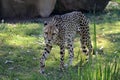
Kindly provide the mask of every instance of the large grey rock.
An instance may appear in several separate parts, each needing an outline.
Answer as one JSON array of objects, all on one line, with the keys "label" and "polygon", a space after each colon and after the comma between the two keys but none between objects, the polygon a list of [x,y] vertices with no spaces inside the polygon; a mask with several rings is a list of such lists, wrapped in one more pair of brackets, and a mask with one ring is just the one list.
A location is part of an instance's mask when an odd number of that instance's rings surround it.
[{"label": "large grey rock", "polygon": [[56,2],[56,0],[39,0],[37,4],[37,8],[39,12],[38,13],[43,17],[48,17],[52,12],[55,6]]},{"label": "large grey rock", "polygon": [[50,15],[54,8],[54,6],[56,2],[56,0],[1,0],[1,13],[2,17],[6,18],[5,17],[9,18],[7,17],[12,18],[16,18],[31,17],[39,16],[44,17],[48,17]]},{"label": "large grey rock", "polygon": [[60,12],[60,13],[65,12],[77,10],[91,11],[95,10],[96,11],[100,11],[104,10],[104,9],[110,0],[57,0],[56,8],[55,11]]},{"label": "large grey rock", "polygon": [[[2,6],[1,10],[2,12],[2,17],[7,18],[5,17],[10,18],[17,18],[15,17],[19,18],[23,17],[21,18],[26,17],[31,17],[35,16],[36,12],[35,6],[33,2],[31,1],[33,0],[27,1],[29,0],[1,0]],[[33,1],[35,2],[37,0]]]}]

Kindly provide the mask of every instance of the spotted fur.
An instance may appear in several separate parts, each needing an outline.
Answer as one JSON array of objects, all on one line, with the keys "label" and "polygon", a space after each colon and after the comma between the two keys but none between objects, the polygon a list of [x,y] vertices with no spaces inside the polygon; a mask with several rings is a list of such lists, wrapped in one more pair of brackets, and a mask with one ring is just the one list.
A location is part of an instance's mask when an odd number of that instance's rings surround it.
[{"label": "spotted fur", "polygon": [[60,48],[60,68],[61,70],[64,66],[64,62],[65,48],[65,47],[67,43],[67,46],[69,54],[69,64],[71,65],[73,60],[74,54],[73,48],[74,38],[77,32],[80,36],[80,39],[82,51],[87,55],[91,53],[92,51],[92,47],[90,38],[89,27],[89,20],[80,12],[76,12],[78,11],[74,12],[73,12],[62,15],[58,15],[53,17],[52,20],[47,23],[45,23],[44,32],[44,37],[46,46],[43,53],[41,58],[40,61],[40,73],[44,73],[45,61],[46,60],[48,55],[49,55],[52,48],[53,43],[54,44],[57,44]]}]

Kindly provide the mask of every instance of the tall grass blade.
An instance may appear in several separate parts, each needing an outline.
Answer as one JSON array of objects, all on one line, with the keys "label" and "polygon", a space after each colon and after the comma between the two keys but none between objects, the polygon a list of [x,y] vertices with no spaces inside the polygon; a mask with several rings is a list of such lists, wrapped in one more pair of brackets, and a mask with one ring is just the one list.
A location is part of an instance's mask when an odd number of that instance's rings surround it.
[{"label": "tall grass blade", "polygon": [[95,10],[94,12],[94,44],[93,42],[94,46],[94,54],[96,54],[97,45],[97,41],[96,43],[97,40],[96,37],[96,28],[95,15]]},{"label": "tall grass blade", "polygon": [[78,80],[81,80],[80,75],[80,66],[78,66]]},{"label": "tall grass blade", "polygon": [[98,71],[99,69],[99,80],[102,80],[103,75],[102,71],[102,67],[100,63],[99,67]]},{"label": "tall grass blade", "polygon": [[97,44],[96,40],[97,42],[96,35],[96,23],[95,19],[96,11],[95,12],[96,8],[96,4],[94,4],[94,8],[93,13],[94,14],[93,21],[94,30],[94,34],[93,39],[94,39],[93,43],[94,47],[93,53],[96,54]]}]

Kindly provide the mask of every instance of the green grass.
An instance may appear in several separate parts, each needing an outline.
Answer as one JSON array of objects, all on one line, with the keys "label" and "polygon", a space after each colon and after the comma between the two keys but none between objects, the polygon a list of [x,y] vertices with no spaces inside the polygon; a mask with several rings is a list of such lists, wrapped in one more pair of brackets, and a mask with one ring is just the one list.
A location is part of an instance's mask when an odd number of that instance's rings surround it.
[{"label": "green grass", "polygon": [[120,0],[113,0],[111,1],[120,2]]},{"label": "green grass", "polygon": [[[46,72],[49,73],[47,76],[44,76],[39,73],[39,59],[43,51],[44,47],[44,40],[42,35],[43,31],[43,24],[41,23],[17,23],[13,24],[7,23],[1,23],[0,26],[0,80],[120,80],[120,29],[120,10],[107,10],[107,12],[99,13],[97,13],[94,17],[93,15],[89,14],[86,15],[91,19],[90,27],[90,31],[92,39],[92,43],[94,43],[94,36],[96,36],[97,55],[93,57],[92,57],[91,61],[87,63],[84,59],[85,55],[81,52],[80,48],[79,37],[77,36],[74,43],[75,47],[74,46],[75,58],[72,67],[68,67],[64,72],[59,71],[59,59],[60,57],[59,52],[59,48],[58,46],[54,46],[52,51],[46,62]],[[67,50],[66,49],[65,62],[69,59],[68,58]],[[94,18],[95,16],[95,24],[94,21],[93,17]],[[94,34],[94,31],[96,31],[96,34]],[[93,28],[96,26],[96,29]]]}]

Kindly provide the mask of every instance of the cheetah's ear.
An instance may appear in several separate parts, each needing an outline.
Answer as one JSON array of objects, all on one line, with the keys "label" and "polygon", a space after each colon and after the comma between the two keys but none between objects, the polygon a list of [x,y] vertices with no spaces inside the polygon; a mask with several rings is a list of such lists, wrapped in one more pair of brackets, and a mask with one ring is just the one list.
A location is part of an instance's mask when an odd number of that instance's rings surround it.
[{"label": "cheetah's ear", "polygon": [[46,26],[48,24],[47,21],[44,21],[44,26]]}]

